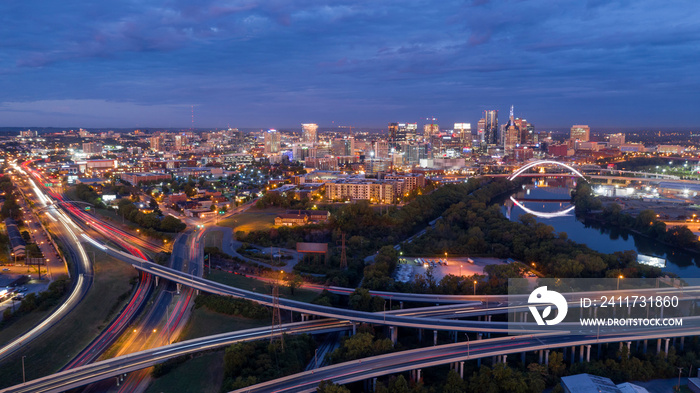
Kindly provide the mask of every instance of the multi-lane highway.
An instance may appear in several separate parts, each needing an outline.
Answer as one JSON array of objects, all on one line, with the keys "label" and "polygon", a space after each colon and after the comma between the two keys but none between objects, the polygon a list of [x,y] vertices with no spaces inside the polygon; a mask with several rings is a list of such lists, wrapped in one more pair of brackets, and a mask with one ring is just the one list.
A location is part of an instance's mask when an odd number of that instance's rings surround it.
[{"label": "multi-lane highway", "polygon": [[315,392],[320,382],[324,380],[342,384],[365,380],[380,376],[457,362],[502,355],[507,355],[540,350],[551,350],[567,347],[576,347],[577,355],[576,360],[580,360],[581,345],[585,354],[590,349],[585,346],[604,343],[645,340],[693,335],[697,335],[697,330],[683,328],[651,331],[639,336],[622,335],[600,336],[592,335],[580,337],[563,334],[548,334],[517,336],[458,343],[397,352],[324,367],[265,382],[234,391],[233,393],[242,393],[247,392],[256,393]]},{"label": "multi-lane highway", "polygon": [[[85,251],[77,234],[78,228],[64,213],[50,206],[46,212],[57,225],[55,229],[59,231],[59,235],[63,240],[67,251],[74,262],[77,275],[70,294],[65,302],[50,315],[31,330],[11,341],[0,349],[0,360],[19,350],[52,327],[75,308],[82,300],[87,293],[92,283],[93,272],[91,263]],[[41,194],[37,194],[37,203],[46,207],[46,199]],[[15,171],[24,172],[19,166],[14,166]]]}]

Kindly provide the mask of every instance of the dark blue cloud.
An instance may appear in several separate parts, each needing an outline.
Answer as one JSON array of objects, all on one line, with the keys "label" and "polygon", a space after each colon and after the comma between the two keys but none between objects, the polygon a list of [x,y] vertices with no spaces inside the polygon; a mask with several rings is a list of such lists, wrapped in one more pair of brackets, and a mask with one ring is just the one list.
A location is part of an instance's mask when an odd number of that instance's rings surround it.
[{"label": "dark blue cloud", "polygon": [[379,126],[394,120],[414,121],[436,115],[444,126],[460,120],[475,123],[484,108],[506,109],[514,103],[517,113],[540,126],[566,126],[573,123],[612,126],[685,126],[694,124],[694,108],[699,101],[700,27],[696,22],[700,13],[695,0],[669,0],[661,6],[653,0],[589,2],[547,0],[463,1],[318,1],[170,0],[93,2],[73,0],[58,2],[12,0],[0,3],[0,92],[0,118],[5,125],[150,126],[189,126],[191,106],[195,106],[198,126],[237,126],[280,127],[309,122]]}]

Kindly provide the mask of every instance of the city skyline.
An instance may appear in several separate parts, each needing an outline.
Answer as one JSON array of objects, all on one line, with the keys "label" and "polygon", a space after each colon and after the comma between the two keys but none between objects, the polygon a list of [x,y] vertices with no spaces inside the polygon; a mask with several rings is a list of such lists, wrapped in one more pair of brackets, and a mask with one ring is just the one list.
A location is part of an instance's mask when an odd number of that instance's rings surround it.
[{"label": "city skyline", "polygon": [[384,129],[389,121],[414,122],[436,116],[443,129],[464,121],[475,127],[484,110],[506,111],[513,104],[517,114],[541,128],[564,128],[587,123],[592,127],[692,127],[694,104],[698,102],[697,50],[700,28],[695,22],[699,10],[692,1],[673,1],[659,8],[649,1],[608,3],[597,1],[566,5],[551,1],[495,2],[478,0],[468,3],[413,1],[376,4],[368,2],[300,3],[285,1],[263,4],[247,2],[162,2],[136,3],[118,7],[88,3],[0,5],[4,29],[0,60],[1,88],[5,93],[0,101],[0,127],[191,127],[199,128],[250,127],[315,123],[322,127],[348,125]]}]

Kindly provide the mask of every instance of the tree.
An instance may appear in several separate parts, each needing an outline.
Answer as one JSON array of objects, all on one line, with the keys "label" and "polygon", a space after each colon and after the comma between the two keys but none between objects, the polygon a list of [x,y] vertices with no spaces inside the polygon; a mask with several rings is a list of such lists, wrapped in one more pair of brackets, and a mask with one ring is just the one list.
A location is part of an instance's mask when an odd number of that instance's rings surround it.
[{"label": "tree", "polygon": [[172,216],[168,215],[162,219],[160,225],[160,229],[165,232],[181,232],[188,226],[178,219]]},{"label": "tree", "polygon": [[350,393],[349,389],[341,385],[334,384],[333,382],[324,380],[319,383],[316,392],[319,393]]},{"label": "tree", "polygon": [[452,370],[448,373],[447,379],[442,391],[444,393],[460,393],[465,392],[467,386],[465,382],[459,375],[456,371]]}]

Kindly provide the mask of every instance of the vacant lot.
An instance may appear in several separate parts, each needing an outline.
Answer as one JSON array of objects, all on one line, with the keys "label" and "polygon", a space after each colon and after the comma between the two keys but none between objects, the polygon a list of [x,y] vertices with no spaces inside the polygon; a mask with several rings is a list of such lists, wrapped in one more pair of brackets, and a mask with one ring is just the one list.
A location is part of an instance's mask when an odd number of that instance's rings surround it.
[{"label": "vacant lot", "polygon": [[256,230],[265,230],[273,227],[275,217],[281,213],[284,213],[286,210],[279,208],[270,208],[261,210],[252,208],[247,211],[233,216],[234,217],[219,221],[218,225],[223,226],[232,227],[234,232],[241,231],[248,232]]}]

